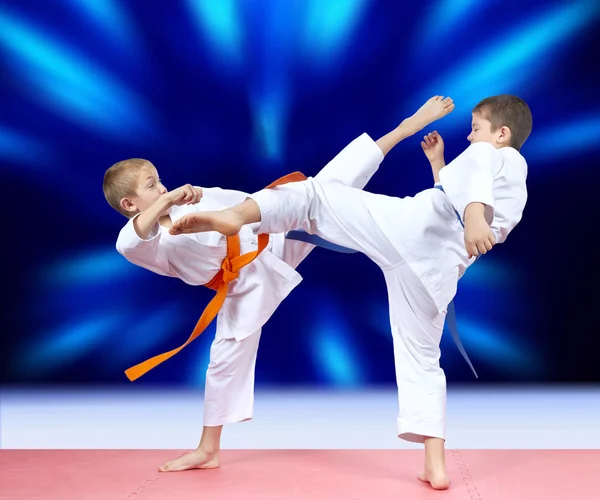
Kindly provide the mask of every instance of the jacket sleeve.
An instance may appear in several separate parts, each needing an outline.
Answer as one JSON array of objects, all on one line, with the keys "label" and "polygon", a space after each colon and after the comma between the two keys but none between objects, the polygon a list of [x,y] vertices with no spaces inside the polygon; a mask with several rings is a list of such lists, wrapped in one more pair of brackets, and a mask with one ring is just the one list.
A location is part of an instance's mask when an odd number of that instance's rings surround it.
[{"label": "jacket sleeve", "polygon": [[494,216],[495,202],[493,187],[494,174],[499,162],[498,153],[494,146],[485,142],[471,144],[460,156],[440,170],[440,183],[455,208],[463,219],[466,208],[471,203],[478,202],[486,205],[485,216],[487,222],[491,224]]},{"label": "jacket sleeve", "polygon": [[133,223],[137,215],[130,219],[120,232],[117,240],[116,247],[117,251],[129,261],[134,264],[165,276],[172,276],[169,264],[162,245],[161,244],[161,233],[158,221],[154,226],[146,239],[140,238],[135,230]]}]

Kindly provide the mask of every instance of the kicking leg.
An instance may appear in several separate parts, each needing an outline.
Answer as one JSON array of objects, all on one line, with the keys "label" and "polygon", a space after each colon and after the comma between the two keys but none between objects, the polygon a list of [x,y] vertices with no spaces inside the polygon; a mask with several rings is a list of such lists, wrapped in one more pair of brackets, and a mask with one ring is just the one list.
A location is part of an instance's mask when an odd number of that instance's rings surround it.
[{"label": "kicking leg", "polygon": [[[348,145],[339,153],[315,176],[315,180],[321,183],[335,183],[359,189],[363,189],[378,169],[380,164],[384,157],[381,150],[371,139],[367,134],[363,134]],[[284,238],[282,239],[274,239],[271,251],[294,269],[302,262],[315,247],[311,244]]]},{"label": "kicking leg", "polygon": [[328,183],[338,183],[360,189],[364,188],[375,173],[384,157],[395,145],[418,132],[431,123],[442,118],[454,110],[453,100],[449,97],[445,99],[441,96],[435,96],[430,99],[412,116],[402,121],[400,125],[374,143],[367,134],[363,134],[348,145],[339,153],[315,176],[316,180],[323,184]]},{"label": "kicking leg", "polygon": [[261,332],[259,331],[242,340],[218,338],[213,341],[210,353],[210,360],[206,375],[204,403],[204,426],[200,442],[196,450],[166,464],[158,469],[162,472],[181,471],[191,469],[211,469],[219,467],[220,439],[223,425],[248,420],[253,417],[255,366],[257,353]]},{"label": "kicking leg", "polygon": [[[373,174],[384,155],[396,144],[405,138],[416,133],[430,123],[446,115],[455,108],[451,100],[437,96],[427,101],[413,116],[403,121],[397,128],[377,141],[376,146],[366,137],[357,139],[340,154],[338,159],[330,162],[331,168],[327,168],[318,174],[318,184],[338,187],[343,174],[339,167],[346,161],[351,165],[359,165],[365,162],[371,164]],[[216,231],[228,236],[237,234],[243,225],[262,221],[261,228],[263,232],[274,233],[287,231],[301,227],[305,228],[302,224],[294,225],[288,223],[280,224],[281,231],[272,226],[268,228],[265,220],[267,211],[264,206],[260,207],[248,200],[242,204],[222,212],[206,212],[187,215],[177,221],[170,230],[171,234],[212,231]],[[372,174],[367,173],[362,179],[355,169],[345,182],[364,186]],[[289,189],[291,185],[284,185],[270,190],[266,190],[258,194],[268,198],[266,191],[274,192]],[[331,235],[318,235],[334,243],[341,244],[333,240]],[[348,202],[343,210],[348,213],[352,208],[352,204]],[[356,155],[361,161],[354,163],[350,160]],[[349,247],[369,254],[364,248]],[[347,191],[347,197],[356,196]],[[361,209],[366,209],[365,203],[361,203]],[[360,144],[361,147],[350,147],[354,145]],[[341,216],[338,211],[337,216]]]},{"label": "kicking leg", "polygon": [[185,216],[175,222],[170,230],[171,234],[176,234],[207,231],[217,231],[227,235],[237,234],[243,225],[257,222],[261,222],[258,232],[273,234],[300,228],[312,234],[316,234],[333,243],[364,253],[382,268],[387,268],[398,264],[401,260],[400,254],[395,250],[371,216],[367,206],[371,197],[377,197],[380,206],[389,204],[391,218],[397,209],[396,199],[369,193],[337,184],[322,185],[312,178],[305,181],[292,183],[261,191],[241,204],[221,212],[203,212]]},{"label": "kicking leg", "polygon": [[409,266],[404,263],[395,268],[384,272],[388,289],[390,308],[390,318],[393,340],[399,400],[398,435],[401,439],[425,444],[425,469],[418,477],[436,489],[446,489],[449,485],[449,480],[446,472],[444,442],[445,438],[446,390],[445,375],[439,364],[440,354],[439,346],[446,314],[439,313],[429,294]]}]

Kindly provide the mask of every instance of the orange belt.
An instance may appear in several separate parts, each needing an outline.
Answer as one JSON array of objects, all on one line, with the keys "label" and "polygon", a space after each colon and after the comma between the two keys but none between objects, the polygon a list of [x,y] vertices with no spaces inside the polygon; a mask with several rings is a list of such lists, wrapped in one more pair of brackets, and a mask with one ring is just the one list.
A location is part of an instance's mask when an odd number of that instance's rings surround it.
[{"label": "orange belt", "polygon": [[[241,269],[252,262],[267,246],[269,239],[269,234],[259,234],[258,239],[258,249],[254,251],[241,255],[239,235],[227,237],[227,255],[222,263],[221,268],[211,281],[204,286],[212,289],[217,292],[202,314],[188,340],[180,347],[153,357],[124,371],[130,382],[138,379],[149,371],[179,352],[199,336],[218,314],[225,300],[228,289],[228,284],[237,278]],[[301,172],[294,172],[283,177],[270,184],[266,189],[291,182],[297,182],[307,179]]]}]

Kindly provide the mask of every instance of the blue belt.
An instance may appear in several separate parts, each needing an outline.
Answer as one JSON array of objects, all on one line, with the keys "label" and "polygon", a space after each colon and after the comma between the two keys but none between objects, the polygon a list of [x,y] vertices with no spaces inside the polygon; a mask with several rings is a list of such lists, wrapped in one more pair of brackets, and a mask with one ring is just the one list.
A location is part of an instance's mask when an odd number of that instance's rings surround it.
[{"label": "blue belt", "polygon": [[[312,235],[302,230],[294,230],[287,233],[286,238],[288,239],[300,241],[341,253],[357,253],[356,251],[339,245],[334,244],[316,235]],[[476,378],[479,378],[464,348],[461,340],[458,331],[454,302],[452,300],[447,308],[446,321],[446,325],[459,351],[473,372]],[[455,210],[457,218],[464,229],[464,224],[459,213]],[[434,187],[444,192],[442,185],[437,185]]]},{"label": "blue belt", "polygon": [[[461,217],[459,213],[455,208],[454,210],[458,220],[463,228],[464,228],[464,224]],[[442,186],[438,184],[437,183],[434,187],[445,193],[445,192]]]}]

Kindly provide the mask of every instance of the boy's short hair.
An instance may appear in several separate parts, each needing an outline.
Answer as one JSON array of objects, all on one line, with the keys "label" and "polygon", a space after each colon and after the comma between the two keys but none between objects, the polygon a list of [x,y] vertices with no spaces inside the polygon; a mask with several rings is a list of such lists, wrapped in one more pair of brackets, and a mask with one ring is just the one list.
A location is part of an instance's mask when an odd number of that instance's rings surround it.
[{"label": "boy's short hair", "polygon": [[138,175],[141,169],[147,167],[154,168],[153,164],[147,160],[138,158],[134,158],[117,162],[108,169],[105,173],[103,183],[103,189],[104,195],[110,206],[123,215],[129,218],[136,214],[124,210],[119,203],[124,198],[136,195],[136,191]]},{"label": "boy's short hair", "polygon": [[519,151],[522,146],[530,135],[532,128],[532,114],[526,102],[520,98],[513,95],[503,94],[485,98],[475,106],[472,112],[482,114],[484,118],[490,121],[492,125],[492,132],[503,126],[507,126],[511,131],[511,135],[510,146]]}]

